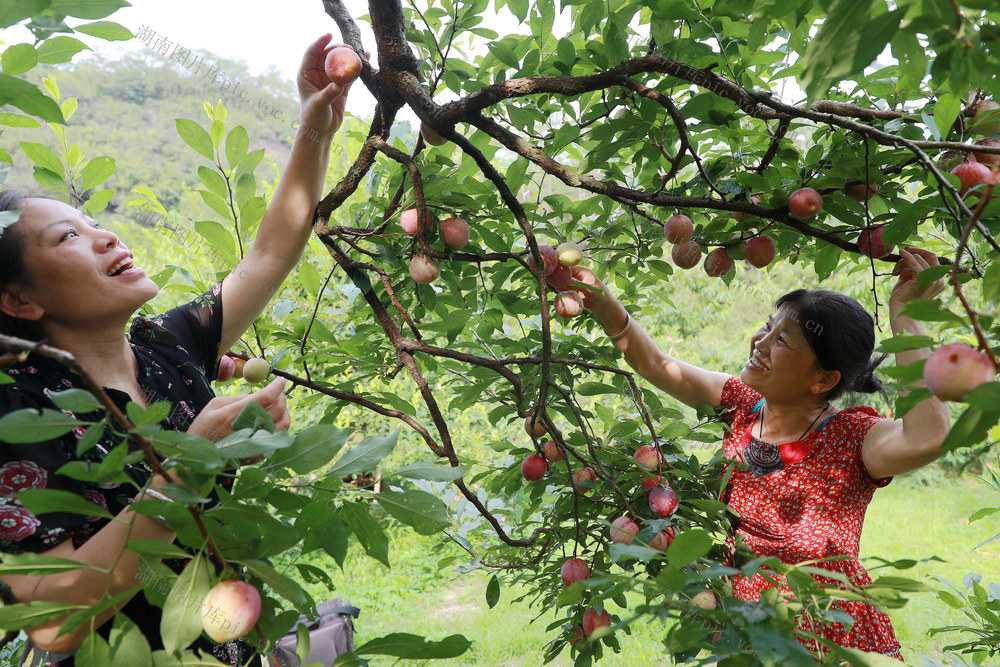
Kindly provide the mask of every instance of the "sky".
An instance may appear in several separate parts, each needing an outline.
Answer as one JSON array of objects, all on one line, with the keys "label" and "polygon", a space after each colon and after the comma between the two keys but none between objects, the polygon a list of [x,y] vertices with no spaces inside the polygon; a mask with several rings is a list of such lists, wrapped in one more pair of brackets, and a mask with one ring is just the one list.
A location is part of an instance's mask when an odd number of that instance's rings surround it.
[{"label": "sky", "polygon": [[[321,0],[284,0],[280,3],[258,0],[131,0],[133,6],[119,10],[111,19],[125,26],[138,36],[144,27],[146,34],[155,33],[155,37],[192,49],[203,49],[228,59],[245,60],[254,74],[263,74],[273,68],[290,82],[294,82],[306,46],[322,34],[330,31],[337,42],[342,41],[337,25],[324,11]],[[127,50],[143,50],[154,53],[152,46],[135,39],[125,42],[106,42],[95,38],[83,37],[96,52],[113,57]],[[348,112],[363,117],[370,117],[375,101],[360,83],[351,89]],[[374,52],[374,39],[367,23],[358,21],[364,36],[365,47]],[[362,0],[347,0],[347,6],[358,8],[357,16],[367,12],[367,3]]]}]

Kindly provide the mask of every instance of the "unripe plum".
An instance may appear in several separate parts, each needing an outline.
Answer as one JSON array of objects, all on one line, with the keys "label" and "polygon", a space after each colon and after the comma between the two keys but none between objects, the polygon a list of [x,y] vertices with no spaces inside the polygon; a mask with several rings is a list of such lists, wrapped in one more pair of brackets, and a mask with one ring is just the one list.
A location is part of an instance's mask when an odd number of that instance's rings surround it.
[{"label": "unripe plum", "polygon": [[850,197],[860,202],[864,202],[871,198],[878,190],[878,183],[871,183],[866,186],[863,182],[852,182],[844,187],[844,192]]},{"label": "unripe plum", "polygon": [[534,413],[527,415],[525,422],[525,430],[528,435],[537,438],[544,436],[547,432],[545,427],[539,419],[533,423],[534,417]]},{"label": "unripe plum", "polygon": [[634,455],[634,460],[639,464],[651,469],[655,469],[661,461],[662,457],[659,451],[653,445],[643,445],[638,448]]},{"label": "unripe plum", "polygon": [[666,518],[673,515],[676,511],[678,504],[678,499],[675,491],[669,486],[664,485],[652,488],[649,495],[649,504],[654,513],[661,518]]},{"label": "unripe plum", "polygon": [[758,268],[762,268],[766,266],[774,259],[776,252],[776,248],[774,242],[769,238],[765,236],[757,236],[748,240],[745,245],[744,259],[752,265]]},{"label": "unripe plum", "polygon": [[562,318],[572,318],[581,314],[583,310],[583,300],[579,293],[571,290],[560,292],[557,296],[555,302],[555,310]]},{"label": "unripe plum", "polygon": [[[551,275],[556,269],[560,265],[558,259],[556,249],[548,245],[538,245],[539,253],[544,263],[544,272],[546,276]],[[535,263],[532,254],[529,252],[527,256],[527,260],[530,267],[534,270]]]},{"label": "unripe plum", "polygon": [[224,643],[240,638],[249,632],[257,621],[261,607],[261,598],[257,589],[250,584],[239,580],[225,580],[213,587],[204,598],[203,603],[206,609],[218,609],[218,614],[205,614],[202,618],[203,627],[207,635],[217,643]]},{"label": "unripe plum", "polygon": [[586,467],[582,467],[575,470],[572,476],[573,484],[577,485],[588,481],[592,483],[596,481],[596,473],[593,468],[588,466]]},{"label": "unripe plum", "polygon": [[636,523],[626,516],[622,516],[613,521],[610,528],[610,537],[613,543],[631,544],[635,535],[639,532],[639,528]]},{"label": "unripe plum", "polygon": [[440,233],[444,240],[446,246],[452,250],[459,250],[468,243],[470,236],[470,228],[468,224],[464,219],[457,217],[451,217],[443,221],[440,228]]},{"label": "unripe plum", "polygon": [[692,603],[704,610],[711,610],[716,608],[717,604],[717,600],[715,595],[712,591],[704,590],[695,594],[691,599]]},{"label": "unripe plum", "polygon": [[421,122],[420,129],[420,133],[426,143],[433,146],[441,146],[448,142],[444,137],[433,128]]},{"label": "unripe plum", "polygon": [[563,459],[562,453],[554,441],[548,439],[543,446],[542,449],[544,456],[548,461],[557,461]]},{"label": "unripe plum", "polygon": [[895,245],[890,245],[886,246],[882,239],[882,234],[884,225],[864,229],[859,235],[857,242],[860,252],[866,256],[876,259],[880,259],[893,251]]},{"label": "unripe plum", "polygon": [[243,368],[243,379],[248,382],[254,384],[258,384],[264,381],[270,373],[271,368],[268,362],[261,358],[254,358],[247,361]]},{"label": "unripe plum", "polygon": [[584,631],[588,638],[599,628],[604,627],[610,627],[611,621],[610,614],[606,611],[599,614],[592,606],[583,615],[582,620],[582,624]]},{"label": "unripe plum", "polygon": [[429,284],[438,278],[440,274],[440,266],[436,260],[426,255],[418,254],[411,259],[409,266],[409,272],[411,276],[416,282],[424,284]]},{"label": "unripe plum", "polygon": [[234,369],[232,377],[235,378],[244,378],[243,372],[246,364],[246,360],[238,357],[233,357],[234,365]]},{"label": "unripe plum", "polygon": [[569,242],[563,242],[556,249],[557,256],[559,261],[563,266],[570,267],[578,265],[583,260],[582,247],[575,243]]},{"label": "unripe plum", "polygon": [[342,85],[347,85],[356,80],[362,71],[362,62],[357,53],[350,46],[339,46],[332,49],[326,54],[325,69],[327,75],[332,82]]},{"label": "unripe plum", "polygon": [[981,100],[974,107],[975,111],[970,128],[973,131],[983,135],[993,135],[1000,134],[1000,104],[992,100]]},{"label": "unripe plum", "polygon": [[521,472],[524,478],[529,481],[536,481],[544,476],[547,470],[547,464],[544,458],[536,454],[528,455],[522,462],[521,467]]},{"label": "unripe plum", "polygon": [[986,165],[978,162],[970,161],[961,164],[952,169],[950,173],[958,178],[960,182],[959,193],[964,197],[972,188],[989,183],[992,174],[991,169]]},{"label": "unripe plum", "polygon": [[561,577],[563,585],[568,587],[577,581],[581,581],[590,577],[590,569],[586,562],[578,558],[570,558],[565,561],[561,568]]},{"label": "unripe plum", "polygon": [[[973,155],[978,162],[987,165],[1000,166],[1000,154],[995,153],[973,152]],[[976,141],[974,145],[994,148],[1000,148],[1000,139],[988,137]]]},{"label": "unripe plum", "polygon": [[683,269],[691,269],[699,263],[702,253],[700,246],[696,242],[691,241],[680,244],[674,246],[671,251],[671,257],[675,265]]},{"label": "unripe plum", "polygon": [[929,390],[939,399],[947,401],[963,401],[973,389],[986,382],[992,381],[995,376],[995,369],[987,355],[964,343],[950,343],[942,346],[933,352],[924,364],[924,379]]},{"label": "unripe plum", "polygon": [[802,219],[813,218],[822,208],[823,202],[822,197],[819,192],[812,188],[806,187],[795,191],[790,197],[788,203],[789,213],[794,217]]},{"label": "unripe plum", "polygon": [[694,230],[693,224],[689,217],[685,215],[679,214],[668,218],[664,225],[664,235],[667,241],[673,244],[685,243],[691,240]]},{"label": "unripe plum", "polygon": [[725,275],[734,268],[734,260],[727,255],[725,248],[720,248],[715,249],[707,255],[704,264],[705,271],[709,276],[716,277],[720,277]]}]

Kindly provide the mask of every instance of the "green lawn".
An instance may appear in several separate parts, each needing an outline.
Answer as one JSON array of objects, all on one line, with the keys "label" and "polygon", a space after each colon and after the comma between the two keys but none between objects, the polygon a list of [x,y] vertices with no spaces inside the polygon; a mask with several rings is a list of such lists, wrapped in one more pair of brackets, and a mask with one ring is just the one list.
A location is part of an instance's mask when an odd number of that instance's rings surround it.
[{"label": "green lawn", "polygon": [[[439,639],[459,632],[474,642],[471,650],[459,659],[436,662],[442,665],[541,665],[544,644],[552,638],[543,631],[552,616],[548,614],[532,621],[539,610],[512,601],[522,591],[505,588],[495,609],[488,609],[484,599],[487,575],[477,572],[462,576],[436,570],[436,562],[445,554],[433,549],[436,540],[398,532],[391,547],[392,570],[352,552],[343,574],[335,568],[331,573],[338,586],[337,594],[364,610],[357,624],[357,643],[388,632],[404,631]],[[932,576],[941,576],[960,586],[962,578],[971,571],[995,581],[1000,571],[1000,540],[973,551],[974,546],[1000,531],[994,516],[969,525],[967,516],[980,507],[1000,504],[999,494],[970,477],[960,480],[929,472],[898,480],[878,491],[868,513],[862,544],[862,558],[877,556],[888,559],[923,559],[935,555],[947,561],[923,563],[904,571],[887,569],[875,572],[909,577],[937,586]],[[909,662],[918,653],[937,655],[950,640],[947,635],[927,637],[927,628],[963,621],[961,614],[939,603],[933,593],[919,593],[903,608],[889,612]],[[656,623],[634,626],[632,636],[619,637],[625,653],[606,657],[602,665],[645,665],[672,664],[661,653],[662,624]],[[571,665],[567,652],[553,665]],[[390,660],[376,661],[372,664],[390,664]]]}]

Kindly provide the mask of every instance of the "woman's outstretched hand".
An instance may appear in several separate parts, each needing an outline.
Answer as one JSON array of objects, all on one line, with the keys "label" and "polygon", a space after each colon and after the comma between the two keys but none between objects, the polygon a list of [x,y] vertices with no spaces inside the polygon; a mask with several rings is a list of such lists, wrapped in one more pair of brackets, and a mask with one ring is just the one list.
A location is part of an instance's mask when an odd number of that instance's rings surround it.
[{"label": "woman's outstretched hand", "polygon": [[208,402],[188,428],[186,432],[205,437],[215,442],[233,433],[232,423],[247,404],[252,401],[262,406],[274,422],[277,430],[287,430],[290,424],[290,416],[287,406],[287,400],[283,390],[286,382],[284,378],[277,378],[261,389],[251,394],[236,396],[217,397]]},{"label": "woman's outstretched hand", "polygon": [[598,310],[603,306],[615,300],[601,280],[594,274],[592,270],[584,266],[578,265],[571,268],[574,283],[575,282],[580,282],[587,285],[588,289],[576,289],[583,298],[585,307],[592,311]]},{"label": "woman's outstretched hand", "polygon": [[930,299],[941,293],[946,285],[945,279],[941,278],[928,284],[921,288],[917,287],[917,274],[928,268],[939,265],[938,259],[934,253],[921,248],[910,247],[899,251],[901,258],[894,267],[893,274],[900,276],[890,295],[890,306],[894,303],[900,305],[919,299]]},{"label": "woman's outstretched hand", "polygon": [[302,61],[298,75],[297,82],[301,103],[301,124],[322,135],[332,136],[341,126],[343,122],[347,97],[350,86],[332,82],[325,70],[326,53],[341,44],[331,43],[332,34],[327,33],[316,40],[308,47]]}]

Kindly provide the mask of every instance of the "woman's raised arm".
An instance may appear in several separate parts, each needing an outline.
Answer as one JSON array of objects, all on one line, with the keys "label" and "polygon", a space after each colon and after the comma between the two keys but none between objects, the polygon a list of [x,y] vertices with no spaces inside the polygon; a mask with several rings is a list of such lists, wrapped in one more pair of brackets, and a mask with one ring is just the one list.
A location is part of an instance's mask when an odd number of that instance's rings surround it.
[{"label": "woman's raised arm", "polygon": [[228,350],[260,314],[299,259],[312,231],[313,214],[320,199],[327,169],[332,138],[342,124],[349,85],[345,86],[331,82],[324,69],[324,58],[331,35],[327,34],[313,42],[308,48],[302,62],[297,80],[301,101],[301,116],[287,164],[257,232],[254,243],[243,259],[223,281],[223,325],[219,350]]},{"label": "woman's raised arm", "polygon": [[720,372],[710,371],[667,355],[626,311],[624,307],[590,269],[576,265],[573,269],[573,279],[593,287],[590,291],[582,291],[584,303],[599,322],[607,334],[616,338],[613,344],[624,353],[626,362],[637,372],[656,386],[680,401],[692,407],[708,404],[714,406],[720,405],[724,386],[730,375]]}]

